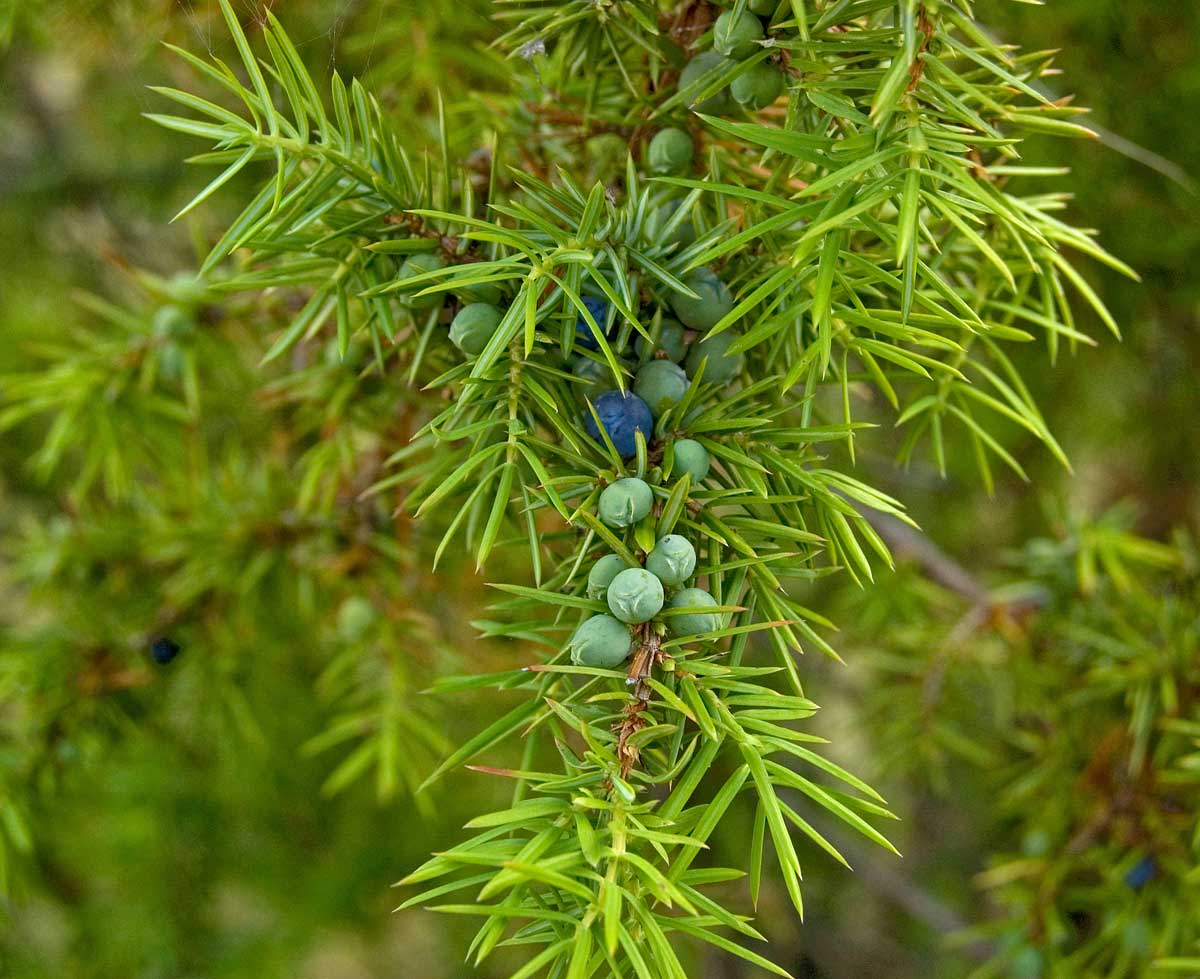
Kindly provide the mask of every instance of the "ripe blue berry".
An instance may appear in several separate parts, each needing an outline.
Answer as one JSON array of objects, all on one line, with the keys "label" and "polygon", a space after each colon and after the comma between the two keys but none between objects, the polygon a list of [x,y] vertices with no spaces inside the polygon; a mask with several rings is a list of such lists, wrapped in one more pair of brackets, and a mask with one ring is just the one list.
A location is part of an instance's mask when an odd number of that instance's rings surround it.
[{"label": "ripe blue berry", "polygon": [[629,567],[621,557],[615,554],[608,554],[598,560],[593,566],[588,576],[587,583],[587,596],[594,600],[605,600],[608,587],[617,574]]},{"label": "ripe blue berry", "polygon": [[632,648],[633,641],[627,626],[611,616],[602,614],[589,618],[578,627],[568,643],[571,661],[576,665],[604,668],[613,668],[627,658]]},{"label": "ripe blue berry", "polygon": [[646,569],[658,577],[663,584],[670,587],[681,587],[694,573],[697,561],[695,549],[689,541],[680,535],[668,534],[660,539],[646,559]]},{"label": "ripe blue berry", "polygon": [[664,602],[664,592],[662,583],[654,574],[642,568],[629,568],[617,574],[607,588],[607,602],[610,610],[617,619],[629,624],[639,624],[650,620],[662,609]]},{"label": "ripe blue berry", "polygon": [[[640,431],[648,443],[653,433],[653,418],[650,409],[640,397],[631,393],[612,390],[601,394],[592,402],[595,412],[618,453],[623,459],[636,455],[636,433]],[[586,430],[594,439],[601,440],[600,430],[590,412],[585,419]]]},{"label": "ripe blue berry", "polygon": [[172,662],[182,650],[181,646],[169,637],[161,636],[155,638],[151,644],[150,650],[153,661],[159,665],[166,665]]},{"label": "ripe blue berry", "polygon": [[[667,617],[666,622],[671,633],[677,636],[693,636],[704,637],[720,628],[720,614],[701,611],[694,611]],[[673,609],[680,608],[699,609],[715,607],[719,604],[712,595],[703,589],[695,588],[685,588],[673,595],[666,607]]]},{"label": "ripe blue berry", "polygon": [[692,486],[698,485],[709,473],[711,460],[708,451],[698,442],[691,439],[680,439],[673,444],[674,466],[673,472],[677,475],[688,472]]},{"label": "ripe blue berry", "polygon": [[601,494],[598,507],[600,519],[607,525],[616,528],[624,528],[640,522],[650,511],[653,503],[653,495],[650,486],[642,480],[634,477],[626,477],[618,480],[606,487]]},{"label": "ripe blue berry", "polygon": [[1157,866],[1153,857],[1144,855],[1125,875],[1124,880],[1127,886],[1134,890],[1139,890],[1157,875]]},{"label": "ripe blue berry", "polygon": [[[610,331],[605,327],[608,313],[608,302],[600,297],[590,296],[583,296],[581,301],[606,337],[610,338]],[[576,342],[587,349],[596,351],[599,347],[591,328],[582,313],[578,313],[576,323]]]},{"label": "ripe blue berry", "polygon": [[689,384],[686,374],[682,368],[668,360],[652,360],[642,367],[636,375],[633,387],[634,393],[647,403],[653,415],[658,418],[682,399],[688,388]]}]

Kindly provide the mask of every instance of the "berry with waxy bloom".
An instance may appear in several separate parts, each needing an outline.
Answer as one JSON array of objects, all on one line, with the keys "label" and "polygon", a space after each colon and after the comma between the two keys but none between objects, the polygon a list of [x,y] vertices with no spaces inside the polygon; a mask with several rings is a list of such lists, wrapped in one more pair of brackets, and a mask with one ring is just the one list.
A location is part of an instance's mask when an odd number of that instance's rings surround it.
[{"label": "berry with waxy bloom", "polygon": [[683,279],[684,284],[696,294],[695,298],[678,292],[671,295],[671,305],[680,322],[693,329],[704,331],[709,329],[721,320],[734,307],[734,300],[728,288],[709,267],[700,267]]},{"label": "berry with waxy bloom", "polygon": [[568,643],[571,661],[576,665],[609,669],[617,666],[628,657],[632,649],[633,643],[628,627],[610,615],[600,614],[585,620],[575,631]]},{"label": "berry with waxy bloom", "polygon": [[659,350],[666,354],[667,359],[678,364],[686,357],[688,345],[684,328],[675,320],[671,318],[663,318],[660,322],[656,347],[651,349],[650,344],[645,338],[639,335],[637,340],[636,351],[641,358],[648,360],[652,358],[655,351]]},{"label": "berry with waxy bloom", "polygon": [[664,592],[662,583],[654,574],[642,568],[628,568],[615,576],[608,586],[607,603],[614,617],[628,624],[639,624],[651,620],[664,606]]},{"label": "berry with waxy bloom", "polygon": [[[727,66],[731,63],[720,52],[710,50],[702,53],[689,61],[681,71],[678,82],[679,89],[684,90],[699,82],[702,77]],[[727,89],[722,89],[692,107],[698,112],[716,116],[733,108]]]},{"label": "berry with waxy bloom", "polygon": [[608,554],[598,560],[593,566],[588,576],[587,583],[587,596],[594,600],[605,600],[608,587],[617,574],[630,566],[617,554]]},{"label": "berry with waxy bloom", "polygon": [[[636,433],[641,432],[647,443],[653,435],[653,417],[649,408],[641,398],[632,393],[613,390],[600,394],[593,402],[595,413],[617,452],[623,459],[636,455]],[[586,430],[595,440],[602,441],[599,428],[590,412],[585,419]]]},{"label": "berry with waxy bloom", "polygon": [[[611,334],[606,328],[606,323],[608,312],[608,303],[605,299],[594,296],[582,296],[581,301],[591,315],[596,324],[605,335],[606,339],[611,338]],[[576,342],[587,349],[592,350],[599,350],[599,345],[591,328],[582,313],[578,313],[576,323]]]},{"label": "berry with waxy bloom", "polygon": [[[422,274],[444,268],[446,263],[442,257],[432,252],[419,252],[407,257],[399,271],[399,279],[412,278]],[[422,296],[409,296],[409,306],[416,311],[429,310],[442,305],[445,297],[445,292],[437,292]],[[413,286],[412,292],[418,292],[434,284],[430,281]]]},{"label": "berry with waxy bloom", "polygon": [[699,588],[685,588],[675,593],[667,604],[668,609],[693,609],[697,610],[666,617],[667,627],[674,636],[704,636],[720,629],[720,614],[703,610],[718,607],[717,600],[708,592]]},{"label": "berry with waxy bloom", "polygon": [[600,519],[608,526],[620,529],[636,524],[649,514],[653,503],[653,494],[649,485],[641,479],[634,477],[627,477],[615,481],[604,489],[600,496],[598,508]]},{"label": "berry with waxy bloom", "polygon": [[689,352],[685,365],[689,377],[695,377],[703,361],[704,365],[703,381],[711,383],[723,383],[732,380],[741,370],[743,363],[742,353],[728,354],[727,350],[739,336],[733,332],[728,330],[693,344]]},{"label": "berry with waxy bloom", "polygon": [[655,173],[664,174],[681,173],[687,169],[693,160],[695,149],[691,136],[683,130],[675,127],[668,127],[658,132],[650,142],[647,154],[649,169]]},{"label": "berry with waxy bloom", "polygon": [[739,15],[732,11],[727,11],[718,18],[713,27],[713,41],[714,49],[724,56],[739,59],[747,57],[757,49],[756,42],[763,38],[762,24],[756,16],[745,9]]},{"label": "berry with waxy bloom", "polygon": [[774,103],[783,91],[785,80],[783,73],[774,65],[763,63],[754,66],[741,74],[731,82],[730,89],[733,98],[746,109],[758,110]]},{"label": "berry with waxy bloom", "polygon": [[697,561],[695,548],[686,538],[675,534],[668,534],[660,539],[646,559],[646,569],[655,575],[667,587],[680,587],[691,577],[695,570]]},{"label": "berry with waxy bloom", "polygon": [[486,303],[472,303],[462,308],[457,314],[452,322],[449,333],[450,340],[462,351],[469,355],[477,355],[481,353],[495,332],[504,316],[503,311],[496,306]]},{"label": "berry with waxy bloom", "polygon": [[701,443],[692,439],[680,439],[673,443],[674,472],[677,476],[684,472],[688,473],[693,487],[707,477],[710,470],[711,459],[708,452]]},{"label": "berry with waxy bloom", "polygon": [[636,375],[633,387],[634,393],[645,401],[653,415],[657,418],[682,399],[687,390],[689,384],[687,376],[683,369],[673,362],[666,360],[652,360],[643,366]]}]

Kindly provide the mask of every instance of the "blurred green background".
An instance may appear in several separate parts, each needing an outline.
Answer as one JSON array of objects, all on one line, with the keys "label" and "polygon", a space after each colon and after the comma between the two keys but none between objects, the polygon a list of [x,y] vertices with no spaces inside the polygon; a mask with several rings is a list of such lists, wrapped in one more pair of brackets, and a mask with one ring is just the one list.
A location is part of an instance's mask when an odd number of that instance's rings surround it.
[{"label": "blurred green background", "polygon": [[[279,616],[235,637],[245,656],[259,660],[242,695],[255,723],[236,734],[205,698],[205,650],[188,650],[153,695],[163,709],[141,725],[138,702],[113,697],[67,712],[50,756],[23,759],[30,718],[0,714],[8,786],[53,783],[53,792],[30,794],[26,815],[37,841],[30,853],[9,848],[9,897],[0,922],[0,974],[15,977],[295,977],[305,978],[501,976],[505,958],[478,974],[460,962],[468,926],[419,911],[390,915],[398,899],[388,886],[429,852],[455,840],[464,821],[501,798],[484,777],[462,774],[434,792],[435,818],[400,793],[382,804],[367,779],[330,798],[321,791],[331,760],[300,751],[325,709],[313,682],[323,666],[323,639]],[[219,230],[242,196],[231,188],[184,222],[166,224],[204,179],[180,162],[194,148],[142,118],[163,108],[148,84],[192,85],[161,40],[202,52],[226,47],[215,5],[202,0],[11,0],[0,6],[0,132],[0,366],[25,368],[37,343],[62,340],[90,314],[71,299],[76,289],[127,297],[130,266],[166,275],[193,266],[198,245]],[[1163,537],[1174,526],[1200,527],[1200,322],[1200,198],[1193,189],[1098,142],[1033,142],[1024,151],[1032,163],[1071,163],[1074,219],[1101,230],[1103,243],[1143,275],[1140,286],[1095,268],[1088,273],[1126,335],[1048,363],[1042,351],[1028,350],[1020,364],[1076,471],[1068,475],[1031,440],[1013,448],[1038,489],[1002,475],[994,497],[981,489],[968,452],[944,481],[918,464],[898,471],[883,450],[859,459],[864,477],[903,499],[938,546],[986,578],[1007,550],[1047,531],[1052,507],[1097,514],[1118,500],[1134,500],[1142,533]],[[825,666],[811,686],[843,760],[878,779],[907,823],[898,833],[903,864],[866,853],[882,870],[851,875],[816,861],[808,872],[810,919],[802,929],[770,895],[761,911],[778,959],[802,977],[963,975],[965,964],[940,943],[938,921],[950,928],[974,912],[968,877],[982,868],[969,825],[923,824],[918,798],[872,763],[872,747],[848,737],[857,701]],[[981,17],[995,33],[1030,48],[1062,48],[1057,90],[1093,107],[1094,122],[1200,176],[1200,7],[1175,0],[1057,0],[1045,7],[996,2],[980,4]],[[490,35],[482,0],[291,0],[274,5],[314,71],[363,75],[422,144],[429,136],[427,112],[439,87],[449,95],[485,86],[499,69],[476,41]],[[22,425],[0,436],[0,638],[16,648],[32,614],[43,627],[78,631],[90,611],[32,604],[18,581],[28,581],[29,534],[53,536],[69,509],[69,472],[46,479],[29,463],[46,430]],[[503,663],[503,650],[481,648],[466,625],[484,599],[478,583],[466,572],[434,601],[446,643],[421,654],[434,673]],[[460,739],[496,709],[483,698],[450,713],[449,739]],[[51,713],[79,693],[65,680],[39,691],[35,701]],[[715,959],[696,964],[696,974],[721,979],[748,974]],[[853,676],[855,644],[879,643],[881,637],[851,630],[842,650]],[[933,903],[929,915],[914,914],[913,893]],[[29,683],[28,676],[8,671],[4,684]],[[885,574],[875,588],[897,587]]]}]

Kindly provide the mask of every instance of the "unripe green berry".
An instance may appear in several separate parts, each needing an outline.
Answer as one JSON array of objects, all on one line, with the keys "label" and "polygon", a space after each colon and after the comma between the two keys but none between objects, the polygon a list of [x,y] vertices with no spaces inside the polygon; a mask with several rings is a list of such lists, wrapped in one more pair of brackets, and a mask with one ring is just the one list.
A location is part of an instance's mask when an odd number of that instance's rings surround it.
[{"label": "unripe green berry", "polygon": [[706,361],[704,369],[703,381],[710,383],[726,383],[736,376],[742,368],[743,358],[741,353],[730,355],[726,353],[730,345],[738,338],[737,334],[728,330],[695,343],[691,347],[685,366],[689,377],[695,377],[700,368],[701,362]]},{"label": "unripe green berry", "polygon": [[[399,279],[406,279],[446,267],[446,262],[442,257],[432,252],[418,252],[408,257],[401,266],[399,273]],[[412,309],[418,311],[430,310],[443,304],[445,295],[442,291],[419,297],[410,297],[409,304]],[[413,286],[412,292],[418,292],[434,283],[430,281]]]},{"label": "unripe green berry", "polygon": [[377,613],[373,604],[366,598],[359,596],[352,596],[344,601],[339,608],[337,616],[337,630],[340,638],[347,642],[354,642],[361,639],[377,618]]},{"label": "unripe green berry", "polygon": [[598,560],[593,566],[588,576],[587,583],[587,596],[594,600],[604,600],[606,596],[608,587],[617,574],[629,567],[623,558],[615,554],[608,554]]},{"label": "unripe green berry", "polygon": [[687,390],[689,383],[686,374],[682,368],[670,361],[660,359],[648,362],[636,374],[633,387],[634,392],[646,402],[656,419],[682,399]]},{"label": "unripe green berry", "polygon": [[699,298],[693,298],[677,291],[671,295],[671,305],[679,320],[686,326],[696,330],[708,330],[723,318],[734,306],[734,300],[729,290],[709,267],[701,267],[690,273],[683,281]]},{"label": "unripe green berry", "polygon": [[784,89],[784,76],[781,70],[773,65],[764,63],[756,65],[734,79],[730,86],[731,93],[736,101],[745,108],[751,110],[758,110],[775,102]]},{"label": "unripe green berry", "polygon": [[636,524],[649,514],[653,503],[653,494],[649,485],[642,480],[634,477],[627,477],[618,480],[608,486],[602,491],[599,501],[599,517],[606,525],[616,528],[624,528]]},{"label": "unripe green berry", "polygon": [[668,534],[659,540],[646,559],[646,569],[658,577],[663,584],[669,587],[681,587],[695,571],[697,560],[696,552],[692,544],[684,537],[674,534]]},{"label": "unripe green berry", "polygon": [[[720,613],[696,611],[666,617],[667,627],[674,636],[705,636],[721,628]],[[695,588],[686,588],[675,593],[667,604],[668,609],[686,608],[697,609],[717,607],[718,603],[712,595],[703,589]]]},{"label": "unripe green berry", "polygon": [[628,628],[610,615],[600,614],[585,620],[575,631],[568,643],[571,661],[576,665],[608,669],[616,667],[628,657],[634,644]]},{"label": "unripe green berry", "polygon": [[739,16],[732,11],[725,12],[717,20],[713,28],[713,41],[714,49],[724,56],[739,59],[744,58],[753,53],[756,47],[755,42],[763,38],[763,31],[761,23],[757,17],[744,9]]},{"label": "unripe green berry", "polygon": [[662,609],[664,602],[664,592],[662,582],[652,573],[642,568],[628,568],[615,576],[607,589],[607,602],[610,610],[615,617],[628,624],[639,624],[650,620]]},{"label": "unripe green berry", "polygon": [[685,330],[675,319],[665,318],[660,323],[657,345],[652,350],[650,343],[644,338],[639,335],[636,348],[639,356],[645,359],[650,359],[656,350],[662,350],[670,361],[678,363],[686,357],[688,347]]},{"label": "unripe green berry", "polygon": [[575,376],[582,379],[587,383],[578,386],[579,390],[586,396],[598,388],[606,388],[611,385],[611,375],[608,367],[604,363],[579,354],[571,362],[571,373]]},{"label": "unripe green berry", "polygon": [[[705,51],[689,61],[680,74],[678,84],[679,90],[685,90],[709,73],[727,67],[728,61],[717,51]],[[733,106],[726,89],[722,89],[694,106],[695,111],[711,115],[718,115],[729,110]]]},{"label": "unripe green berry", "polygon": [[650,142],[647,154],[648,164],[651,171],[660,174],[670,174],[684,172],[692,162],[694,155],[694,144],[689,134],[679,128],[669,127],[658,132]]},{"label": "unripe green berry", "polygon": [[153,318],[153,334],[160,339],[178,339],[188,334],[194,328],[194,321],[187,311],[175,304],[169,304],[161,307],[157,310]]},{"label": "unripe green berry", "polygon": [[701,443],[691,439],[680,439],[673,444],[674,464],[674,472],[677,476],[687,471],[692,486],[698,485],[709,473],[711,460],[708,452]]},{"label": "unripe green berry", "polygon": [[682,200],[671,200],[661,205],[649,215],[645,228],[645,235],[648,242],[661,247],[676,245],[686,247],[694,242],[696,234],[694,225],[690,218],[684,218],[667,233],[666,229],[681,205]]},{"label": "unripe green berry", "polygon": [[455,317],[449,331],[450,340],[463,352],[470,355],[479,355],[494,334],[504,315],[503,311],[493,305],[485,303],[472,303],[462,308]]},{"label": "unripe green berry", "polygon": [[778,0],[748,0],[747,7],[752,13],[761,16],[765,16],[772,15],[778,7]]},{"label": "unripe green berry", "polygon": [[499,285],[494,282],[483,282],[461,286],[456,289],[456,293],[464,304],[477,303],[487,303],[495,305],[499,304],[503,294]]},{"label": "unripe green berry", "polygon": [[208,291],[207,284],[203,278],[189,273],[179,273],[172,277],[167,284],[167,290],[172,300],[181,304],[194,307],[202,304],[208,298]]}]

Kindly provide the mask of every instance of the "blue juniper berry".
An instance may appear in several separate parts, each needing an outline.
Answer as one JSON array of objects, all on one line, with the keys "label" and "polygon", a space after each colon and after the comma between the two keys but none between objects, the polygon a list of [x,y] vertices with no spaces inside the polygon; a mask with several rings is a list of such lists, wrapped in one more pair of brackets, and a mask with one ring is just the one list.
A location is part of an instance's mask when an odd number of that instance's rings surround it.
[{"label": "blue juniper berry", "polygon": [[176,642],[167,636],[159,636],[152,640],[150,648],[151,655],[155,663],[159,665],[166,665],[173,661],[181,651],[182,647]]},{"label": "blue juniper berry", "polygon": [[[653,433],[653,419],[650,409],[644,400],[636,395],[611,389],[599,395],[593,402],[595,412],[618,453],[625,459],[636,455],[636,432],[640,431],[648,443]],[[600,432],[595,419],[589,411],[585,418],[585,428],[594,439],[601,440]]]}]

